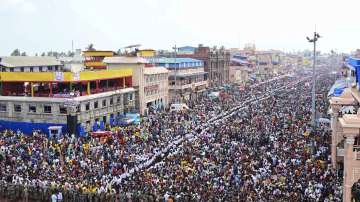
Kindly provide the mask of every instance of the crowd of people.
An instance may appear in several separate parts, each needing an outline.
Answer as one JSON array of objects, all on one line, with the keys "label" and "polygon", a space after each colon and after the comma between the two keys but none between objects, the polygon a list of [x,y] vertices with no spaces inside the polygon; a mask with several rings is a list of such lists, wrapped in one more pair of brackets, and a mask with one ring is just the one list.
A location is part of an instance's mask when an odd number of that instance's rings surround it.
[{"label": "crowd of people", "polygon": [[[170,153],[165,159],[143,172],[139,172],[121,183],[120,189],[122,193],[136,192],[137,196],[143,193],[154,193],[155,199],[171,198],[177,201],[304,201],[341,201],[341,185],[334,170],[330,167],[329,150],[330,133],[324,125],[319,125],[315,132],[309,129],[311,99],[308,95],[311,88],[303,83],[261,101],[254,102],[238,111],[228,118],[209,127],[207,131],[192,137],[177,147],[173,147]],[[325,96],[332,81],[326,79],[321,81],[318,93]],[[325,102],[320,102],[320,97],[318,110],[325,115],[327,107]]]},{"label": "crowd of people", "polygon": [[[48,200],[48,195],[57,196],[60,192],[65,201],[141,200],[145,201],[164,200],[186,201],[191,200],[207,201],[214,200],[256,201],[307,200],[334,201],[340,200],[340,189],[335,173],[328,166],[328,148],[329,134],[322,126],[315,132],[309,132],[308,126],[309,116],[309,86],[305,85],[306,81],[300,82],[302,75],[294,76],[284,75],[265,82],[252,84],[240,88],[237,84],[221,89],[225,96],[213,100],[205,95],[194,101],[186,103],[192,108],[185,112],[160,112],[152,113],[142,119],[141,124],[113,129],[114,135],[108,138],[76,137],[65,133],[60,139],[50,138],[45,134],[36,131],[31,135],[25,135],[18,131],[4,131],[0,137],[0,195],[11,189],[14,196],[23,197],[35,192],[44,194],[32,194],[38,200]],[[330,83],[326,78],[320,86],[319,92],[323,93],[328,90]],[[326,102],[320,102],[318,110],[323,112],[327,109]],[[18,186],[22,187],[21,191],[16,191]]]}]

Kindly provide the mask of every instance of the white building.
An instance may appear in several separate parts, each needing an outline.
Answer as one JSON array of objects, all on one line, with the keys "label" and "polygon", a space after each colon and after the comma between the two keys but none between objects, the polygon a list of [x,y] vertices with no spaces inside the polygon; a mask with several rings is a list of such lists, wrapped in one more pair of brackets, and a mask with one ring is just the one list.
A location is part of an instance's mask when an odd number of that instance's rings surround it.
[{"label": "white building", "polygon": [[165,68],[159,67],[146,67],[148,61],[141,57],[134,57],[120,56],[118,57],[106,57],[103,62],[106,63],[109,70],[113,70],[127,68],[132,68],[133,76],[132,85],[136,90],[136,106],[141,114],[145,114],[151,105],[154,108],[163,108],[167,107],[168,103],[168,76],[168,72]]}]

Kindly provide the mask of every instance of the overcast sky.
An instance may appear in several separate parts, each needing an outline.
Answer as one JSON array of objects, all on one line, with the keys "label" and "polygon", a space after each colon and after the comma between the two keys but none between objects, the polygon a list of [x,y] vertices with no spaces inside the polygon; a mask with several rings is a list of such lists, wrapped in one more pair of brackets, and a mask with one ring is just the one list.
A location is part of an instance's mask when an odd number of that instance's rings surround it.
[{"label": "overcast sky", "polygon": [[89,43],[93,43],[96,49],[105,49],[116,50],[121,47],[132,44],[142,44],[145,48],[170,49],[175,44],[179,46],[189,45],[196,46],[200,43],[211,46],[218,45],[223,45],[227,48],[242,47],[247,43],[255,43],[258,49],[275,49],[289,51],[311,49],[311,45],[304,39],[307,35],[311,36],[316,23],[317,31],[324,37],[319,40],[318,48],[322,51],[328,51],[334,48],[338,51],[347,52],[360,48],[360,24],[359,17],[360,0],[354,0],[125,0],[0,0],[0,23],[1,27],[0,42],[0,55],[8,55],[16,48],[31,54],[50,50],[63,51],[71,50],[71,43],[73,39],[75,48],[85,48]]}]

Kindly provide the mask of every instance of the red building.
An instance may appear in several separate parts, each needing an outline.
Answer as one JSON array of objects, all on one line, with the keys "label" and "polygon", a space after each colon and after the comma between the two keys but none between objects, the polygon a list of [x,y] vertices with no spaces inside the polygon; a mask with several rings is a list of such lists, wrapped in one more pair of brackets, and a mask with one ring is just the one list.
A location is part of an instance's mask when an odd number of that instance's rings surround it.
[{"label": "red building", "polygon": [[204,62],[204,68],[205,72],[208,72],[209,84],[213,86],[220,85],[224,84],[229,82],[229,69],[230,57],[230,53],[224,49],[224,46],[219,49],[215,47],[213,48],[207,47],[200,44],[197,48],[195,48],[193,53],[191,54],[177,54],[177,57],[181,58],[185,57],[190,58],[201,60]]}]

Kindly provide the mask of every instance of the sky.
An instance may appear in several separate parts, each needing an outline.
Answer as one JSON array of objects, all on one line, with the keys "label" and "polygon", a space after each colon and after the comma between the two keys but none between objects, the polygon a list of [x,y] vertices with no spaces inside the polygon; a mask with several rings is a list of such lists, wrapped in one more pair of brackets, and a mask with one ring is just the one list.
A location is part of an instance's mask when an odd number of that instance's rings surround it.
[{"label": "sky", "polygon": [[133,44],[142,44],[142,48],[171,49],[175,44],[179,46],[203,44],[207,46],[224,46],[228,48],[243,48],[246,43],[255,43],[256,48],[262,50],[275,49],[289,52],[308,49],[312,49],[312,44],[306,41],[306,36],[312,36],[316,24],[316,29],[322,37],[318,42],[318,50],[325,52],[332,50],[339,52],[349,52],[360,48],[360,25],[359,16],[360,0],[354,0],[125,0],[0,0],[0,55],[8,55],[16,48],[26,52],[30,55],[48,51],[70,51],[74,40],[74,48],[84,49],[88,44],[93,43],[95,48],[101,50],[117,50],[122,47]]}]

